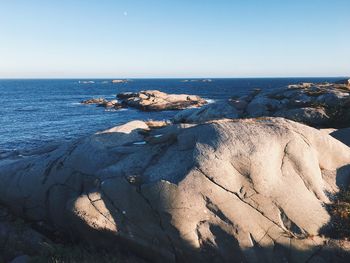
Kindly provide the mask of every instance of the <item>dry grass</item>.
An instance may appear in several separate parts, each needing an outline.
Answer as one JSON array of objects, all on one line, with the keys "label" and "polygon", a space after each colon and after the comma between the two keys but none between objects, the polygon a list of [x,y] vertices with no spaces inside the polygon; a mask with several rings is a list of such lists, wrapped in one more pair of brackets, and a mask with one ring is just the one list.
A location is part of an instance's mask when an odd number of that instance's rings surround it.
[{"label": "dry grass", "polygon": [[46,244],[40,254],[31,258],[30,262],[33,263],[94,263],[98,262],[105,263],[127,263],[125,262],[134,263],[140,263],[144,261],[136,257],[131,255],[127,255],[123,253],[117,249],[114,251],[108,251],[98,248],[91,247],[81,244],[75,244],[68,245],[56,244],[52,245]]},{"label": "dry grass", "polygon": [[330,206],[330,212],[332,216],[333,221],[332,224],[333,229],[332,230],[333,234],[338,238],[350,238],[350,189],[348,189],[340,192],[338,196],[336,201]]}]

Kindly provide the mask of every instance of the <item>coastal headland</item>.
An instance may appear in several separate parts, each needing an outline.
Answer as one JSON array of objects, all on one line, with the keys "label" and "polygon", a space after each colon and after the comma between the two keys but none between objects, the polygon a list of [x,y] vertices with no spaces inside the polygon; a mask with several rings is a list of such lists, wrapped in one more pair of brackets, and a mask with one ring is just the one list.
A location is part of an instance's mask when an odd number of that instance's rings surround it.
[{"label": "coastal headland", "polygon": [[34,258],[43,250],[43,244],[78,242],[86,245],[127,254],[127,262],[348,262],[350,258],[348,192],[350,180],[350,88],[348,80],[337,83],[303,83],[269,91],[254,90],[249,94],[211,103],[197,96],[168,94],[159,91],[149,90],[133,93],[121,93],[112,101],[97,97],[83,103],[115,108],[130,107],[145,111],[180,110],[173,119],[164,121],[133,121],[67,143],[50,145],[30,151],[0,155],[0,239],[3,243],[3,256],[6,261],[24,255]]}]

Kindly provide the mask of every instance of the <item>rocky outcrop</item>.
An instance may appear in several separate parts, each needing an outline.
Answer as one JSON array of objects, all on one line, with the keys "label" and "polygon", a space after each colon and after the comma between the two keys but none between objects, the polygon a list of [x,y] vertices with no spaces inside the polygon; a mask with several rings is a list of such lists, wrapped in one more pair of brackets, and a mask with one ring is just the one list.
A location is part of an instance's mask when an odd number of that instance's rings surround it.
[{"label": "rocky outcrop", "polygon": [[331,136],[337,139],[350,147],[350,128],[345,128],[341,129],[335,130],[330,133]]},{"label": "rocky outcrop", "polygon": [[203,107],[199,108],[192,108],[181,111],[175,115],[172,121],[176,123],[200,123],[205,121],[218,119],[225,118],[229,118],[234,119],[239,117],[238,111],[227,101],[223,101],[225,102],[221,102],[204,105]]},{"label": "rocky outcrop", "polygon": [[88,105],[95,104],[100,107],[111,108],[118,109],[123,108],[123,106],[122,104],[117,101],[119,100],[113,100],[109,101],[103,98],[92,98],[87,100],[81,101],[81,104],[86,104]]},{"label": "rocky outcrop", "polygon": [[239,97],[232,98],[228,101],[219,101],[213,104],[208,105],[204,110],[200,109],[194,109],[185,113],[181,112],[174,117],[174,122],[182,122],[195,123],[204,120],[208,120],[224,118],[244,118],[269,116],[282,117],[307,124],[316,127],[345,127],[350,126],[350,90],[346,84],[333,84],[325,83],[321,84],[305,83],[295,85],[290,85],[287,87],[275,90],[265,90],[267,91],[254,90],[251,94]]},{"label": "rocky outcrop", "polygon": [[129,92],[121,93],[117,95],[118,100],[113,100],[109,101],[103,98],[95,98],[81,101],[82,104],[95,104],[102,107],[118,109],[125,107],[131,107],[146,111],[178,110],[180,110],[192,107],[199,107],[205,105],[207,102],[203,99],[199,97],[194,95],[176,94],[168,94],[155,90],[149,90],[147,91],[143,91],[136,93]]},{"label": "rocky outcrop", "polygon": [[79,103],[84,104],[90,105],[91,104],[96,104],[98,105],[103,104],[107,102],[107,100],[103,98],[91,98],[93,99],[84,100]]},{"label": "rocky outcrop", "polygon": [[125,79],[115,79],[113,80],[112,81],[113,84],[127,83],[129,81]]},{"label": "rocky outcrop", "polygon": [[344,79],[342,80],[337,81],[334,83],[339,84],[344,84],[348,86],[349,88],[350,86],[350,79]]},{"label": "rocky outcrop", "polygon": [[280,118],[261,118],[241,120],[219,120],[196,125],[192,124],[169,125],[162,128],[152,129],[144,122],[136,121],[101,132],[76,142],[59,146],[45,153],[39,150],[33,156],[19,157],[9,156],[0,161],[0,202],[17,214],[34,222],[44,222],[61,231],[66,231],[95,244],[110,247],[119,244],[144,257],[159,262],[261,262],[287,261],[292,262],[321,262],[349,260],[349,242],[333,240],[323,235],[329,225],[330,216],[324,205],[332,202],[332,196],[344,185],[348,183],[350,172],[350,148],[328,135],[313,128]]},{"label": "rocky outcrop", "polygon": [[123,104],[132,107],[145,111],[150,111],[173,110],[180,110],[185,109],[191,107],[199,107],[207,103],[206,101],[198,96],[193,95],[179,94],[167,94],[163,92],[156,90],[149,90],[145,91],[141,91],[137,93],[125,92],[127,93],[121,93],[117,95],[117,98],[121,100]]}]

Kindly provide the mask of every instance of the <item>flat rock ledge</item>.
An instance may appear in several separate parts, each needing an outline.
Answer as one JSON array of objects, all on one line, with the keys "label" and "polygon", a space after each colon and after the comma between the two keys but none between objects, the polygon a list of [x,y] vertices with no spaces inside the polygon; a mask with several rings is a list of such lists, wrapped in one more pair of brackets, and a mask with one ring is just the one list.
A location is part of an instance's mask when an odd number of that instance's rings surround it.
[{"label": "flat rock ledge", "polygon": [[89,105],[93,104],[98,106],[100,107],[111,108],[118,109],[123,108],[123,106],[122,104],[117,101],[119,100],[113,100],[109,101],[104,98],[91,98],[93,99],[84,100],[80,102],[82,104]]},{"label": "flat rock ledge", "polygon": [[350,126],[350,88],[348,80],[335,83],[321,83],[317,84],[311,83],[303,83],[295,85],[291,85],[278,89],[262,91],[258,89],[247,95],[239,97],[234,97],[226,101],[219,101],[215,103],[207,105],[199,109],[189,109],[181,112],[176,115],[173,120],[174,122],[195,123],[216,119],[227,118],[245,118],[270,116],[287,118],[296,121],[315,127],[331,127],[340,128]]},{"label": "flat rock ledge", "polygon": [[176,110],[181,110],[189,108],[201,107],[207,103],[206,101],[198,96],[193,95],[181,94],[169,94],[155,90],[149,90],[145,91],[141,91],[136,93],[129,92],[121,93],[117,95],[117,100],[108,100],[104,98],[94,98],[86,100],[81,101],[81,104],[87,104],[85,105],[93,104],[107,108],[112,108],[117,109],[129,107],[136,108],[143,111],[153,111]]},{"label": "flat rock ledge", "polygon": [[332,203],[334,195],[350,181],[350,148],[324,132],[283,118],[261,118],[236,120],[226,119],[199,124],[158,125],[159,129],[152,129],[143,121],[134,121],[74,142],[35,152],[24,157],[7,156],[0,160],[0,203],[12,212],[37,225],[44,224],[97,245],[111,248],[118,244],[139,255],[154,262],[349,262],[350,246],[349,241],[329,239],[326,234],[332,220],[325,206]]},{"label": "flat rock ledge", "polygon": [[181,94],[169,94],[155,90],[148,90],[135,93],[127,92],[118,94],[117,97],[122,103],[129,107],[133,107],[139,109],[143,111],[152,111],[175,110],[180,110],[185,109],[191,107],[200,107],[207,103],[206,101],[198,96],[193,95]]}]

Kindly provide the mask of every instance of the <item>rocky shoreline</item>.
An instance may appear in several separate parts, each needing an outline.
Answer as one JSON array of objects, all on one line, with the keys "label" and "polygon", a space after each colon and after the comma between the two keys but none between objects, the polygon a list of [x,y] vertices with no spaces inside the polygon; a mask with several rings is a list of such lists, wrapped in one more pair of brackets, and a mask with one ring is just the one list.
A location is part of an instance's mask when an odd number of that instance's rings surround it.
[{"label": "rocky shoreline", "polygon": [[199,109],[190,109],[181,112],[174,117],[174,122],[178,123],[182,122],[189,123],[193,123],[223,118],[245,118],[268,117],[282,117],[309,125],[315,127],[350,127],[350,114],[349,110],[350,104],[350,85],[343,81],[344,84],[328,83],[322,83],[318,84],[310,83],[303,83],[296,85],[291,85],[276,90],[268,91],[254,90],[248,95],[240,97],[234,97],[226,101],[216,103],[207,105]]},{"label": "rocky shoreline", "polygon": [[250,94],[239,97],[232,97],[225,101],[219,101],[209,104],[202,98],[198,96],[182,94],[168,94],[155,90],[148,90],[135,93],[129,92],[121,93],[116,96],[117,99],[109,101],[103,98],[94,98],[80,102],[83,104],[94,104],[108,108],[113,108],[117,109],[129,107],[145,111],[182,110],[171,120],[175,123],[195,123],[224,118],[229,118],[233,119],[242,118],[273,117],[282,117],[319,128],[342,128],[350,126],[350,114],[348,110],[350,106],[350,85],[347,79],[336,83],[303,83],[291,85],[278,89],[261,91],[260,89],[253,90]]},{"label": "rocky shoreline", "polygon": [[343,127],[350,127],[350,87],[348,81],[343,83],[303,84],[290,86],[272,91],[255,90],[249,95],[209,104],[197,96],[167,94],[157,91],[120,94],[114,104],[103,99],[92,100],[87,102],[109,107],[126,106],[148,111],[185,109],[178,113],[171,122],[133,121],[72,142],[39,149],[25,154],[0,155],[0,213],[0,240],[10,248],[16,248],[16,241],[7,242],[13,227],[12,217],[21,218],[31,224],[24,227],[25,231],[38,230],[28,242],[28,250],[24,244],[17,251],[7,250],[6,261],[22,254],[35,255],[42,244],[52,242],[52,233],[60,233],[87,244],[112,250],[127,250],[136,255],[132,262],[286,262],[348,262],[350,258],[350,243],[345,237],[334,234],[334,214],[328,209],[336,204],[339,194],[348,188],[350,181],[350,130]]}]

